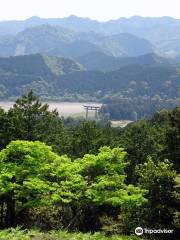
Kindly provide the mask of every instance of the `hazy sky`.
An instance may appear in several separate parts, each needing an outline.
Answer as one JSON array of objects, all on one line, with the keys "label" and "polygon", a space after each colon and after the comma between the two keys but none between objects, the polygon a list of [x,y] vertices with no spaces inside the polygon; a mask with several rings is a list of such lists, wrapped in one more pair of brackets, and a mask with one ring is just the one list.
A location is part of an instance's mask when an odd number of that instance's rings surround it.
[{"label": "hazy sky", "polygon": [[0,0],[0,20],[19,19],[24,19],[28,18],[32,16],[38,16],[46,18],[51,17],[64,17],[72,14],[84,17],[88,17],[93,19],[97,19],[102,21],[112,19],[116,19],[120,17],[129,17],[134,15],[149,16],[169,16],[177,18],[180,18],[180,0]]}]

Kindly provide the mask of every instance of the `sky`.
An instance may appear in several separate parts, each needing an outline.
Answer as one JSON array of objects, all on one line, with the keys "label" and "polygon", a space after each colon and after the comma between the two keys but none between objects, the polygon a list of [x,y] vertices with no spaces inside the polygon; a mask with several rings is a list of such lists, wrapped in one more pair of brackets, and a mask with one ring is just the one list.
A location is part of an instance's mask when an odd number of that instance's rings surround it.
[{"label": "sky", "polygon": [[59,18],[66,17],[70,15],[76,15],[82,17],[87,17],[98,20],[102,21],[106,21],[112,19],[117,19],[121,17],[129,17],[137,15],[144,16],[157,17],[164,16],[168,16],[180,19],[180,0],[0,0],[0,20],[20,20],[26,19],[32,16],[38,16],[44,18]]}]

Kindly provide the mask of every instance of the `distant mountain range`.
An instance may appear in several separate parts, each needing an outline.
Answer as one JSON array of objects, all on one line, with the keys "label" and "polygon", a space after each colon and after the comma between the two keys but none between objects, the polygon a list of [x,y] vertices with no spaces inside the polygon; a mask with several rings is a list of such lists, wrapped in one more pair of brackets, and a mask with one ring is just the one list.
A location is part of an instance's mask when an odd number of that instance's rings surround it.
[{"label": "distant mountain range", "polygon": [[122,33],[118,35],[106,36],[98,34],[92,32],[88,33],[83,33],[75,32],[71,30],[64,28],[55,26],[45,25],[41,25],[33,28],[29,28],[19,33],[15,36],[4,36],[0,38],[0,56],[11,56],[27,54],[44,53],[51,55],[58,56],[69,57],[74,58],[82,56],[95,51],[98,51],[108,55],[117,57],[122,56],[137,56],[153,52],[153,47],[151,43],[146,40],[127,33]]},{"label": "distant mountain range", "polygon": [[25,30],[25,29],[40,26],[46,24],[53,26],[58,26],[70,29],[75,32],[87,32],[85,33],[93,32],[98,34],[109,35],[118,35],[122,33],[128,33],[147,40],[151,42],[162,53],[166,53],[170,55],[180,54],[180,47],[179,49],[180,41],[180,20],[171,18],[170,17],[154,18],[147,17],[145,18],[137,16],[129,18],[122,18],[105,22],[101,22],[93,20],[86,18],[81,18],[73,15],[67,18],[51,19],[44,19],[36,17],[33,17],[24,21],[8,21],[0,22],[0,36],[15,35]]},{"label": "distant mountain range", "polygon": [[[63,27],[68,28],[77,32],[91,32],[91,31],[108,35],[112,35],[127,32],[137,35],[145,36],[151,38],[155,39],[162,38],[163,36],[156,34],[151,35],[159,30],[163,32],[168,34],[169,32],[179,36],[180,32],[178,29],[180,25],[180,19],[176,19],[169,17],[159,17],[161,18],[145,17],[136,16],[129,18],[120,18],[116,20],[112,20],[105,22],[101,22],[87,18],[83,18],[72,15],[65,18],[52,18],[46,19],[40,18],[35,16],[23,21],[0,21],[0,35],[15,34],[24,30],[27,28],[47,24],[54,26],[59,26]],[[175,28],[177,30],[174,32]]]},{"label": "distant mountain range", "polygon": [[28,89],[34,89],[37,93],[45,98],[60,98],[66,96],[72,100],[76,99],[81,100],[86,99],[103,101],[108,99],[125,98],[134,99],[140,97],[152,97],[157,96],[165,101],[168,99],[176,99],[180,98],[180,20],[167,17],[159,18],[144,18],[140,17],[122,18],[106,22],[100,22],[81,17],[71,16],[67,18],[57,19],[42,19],[37,17],[33,17],[24,21],[14,21],[0,22],[0,98],[5,99],[18,96]]}]

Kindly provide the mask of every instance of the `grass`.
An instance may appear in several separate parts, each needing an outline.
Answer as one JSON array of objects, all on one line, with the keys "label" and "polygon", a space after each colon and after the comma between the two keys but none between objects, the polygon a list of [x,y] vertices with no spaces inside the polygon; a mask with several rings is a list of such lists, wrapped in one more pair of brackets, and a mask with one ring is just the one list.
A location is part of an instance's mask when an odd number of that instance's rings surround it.
[{"label": "grass", "polygon": [[137,240],[140,238],[133,236],[118,236],[106,237],[101,233],[96,233],[92,235],[93,234],[87,233],[86,234],[80,233],[69,233],[62,231],[53,231],[44,233],[36,230],[32,230],[28,231],[29,230],[11,229],[7,229],[5,230],[1,230],[0,233],[0,239],[3,240],[110,240],[108,239],[115,240]]}]

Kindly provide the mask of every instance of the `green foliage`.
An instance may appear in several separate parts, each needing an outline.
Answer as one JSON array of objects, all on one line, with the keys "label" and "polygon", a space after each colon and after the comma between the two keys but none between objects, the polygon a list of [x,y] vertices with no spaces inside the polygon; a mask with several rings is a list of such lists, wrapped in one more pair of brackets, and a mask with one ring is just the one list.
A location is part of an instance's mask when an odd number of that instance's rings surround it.
[{"label": "green foliage", "polygon": [[[173,169],[173,165],[167,160],[163,162],[159,162],[155,163],[150,157],[148,161],[141,165],[137,166],[137,170],[139,186],[148,190],[148,192],[146,196],[148,200],[147,207],[145,207],[143,214],[143,220],[145,220],[145,224],[150,226],[158,228],[167,227],[172,227],[173,223],[173,215],[175,211],[176,206],[174,205],[175,201],[173,194],[175,190],[175,181],[176,173]],[[156,219],[156,221],[153,220]]]},{"label": "green foliage", "polygon": [[[130,124],[124,128],[112,128],[108,122],[97,122],[68,119],[64,120],[59,117],[56,111],[49,111],[48,105],[43,105],[32,91],[18,99],[12,108],[6,112],[0,108],[0,145],[1,149],[0,156],[0,228],[21,225],[28,228],[35,227],[43,229],[62,229],[87,232],[103,230],[108,234],[134,233],[134,227],[143,226],[158,228],[168,227],[176,230],[179,226],[179,172],[178,168],[179,130],[179,107],[172,111],[164,110],[154,115],[152,119],[139,121]],[[51,146],[50,148],[45,143]]]},{"label": "green foliage", "polygon": [[7,126],[8,118],[6,113],[1,107],[0,109],[0,149],[1,149],[7,145],[8,144],[8,140],[9,136],[7,134]]},{"label": "green foliage", "polygon": [[[40,102],[38,98],[34,95],[32,91],[31,91],[24,95],[18,99],[14,105],[8,112],[8,116],[10,120],[10,124],[12,127],[12,131],[10,135],[19,139],[30,140],[36,140],[38,137],[38,133],[42,128],[42,132],[46,130],[47,125],[46,121],[49,114],[48,109],[48,104],[42,105]],[[43,121],[46,120],[45,122]]]},{"label": "green foliage", "polygon": [[4,99],[8,97],[19,96],[25,91],[29,89],[33,89],[37,93],[44,97],[53,96],[56,91],[56,86],[53,85],[56,83],[56,78],[63,74],[72,73],[78,71],[84,71],[84,67],[75,61],[68,59],[57,57],[50,57],[45,55],[37,54],[32,55],[20,56],[5,58],[0,58],[0,78],[1,76],[0,85],[0,98]]},{"label": "green foliage", "polygon": [[[156,95],[159,95],[164,101],[167,99],[177,99],[179,96],[178,90],[177,88],[179,84],[179,74],[177,73],[177,69],[175,65],[160,65],[154,66],[132,65],[127,66],[123,67],[118,70],[106,73],[102,72],[95,71],[91,71],[75,72],[71,74],[61,76],[61,81],[57,82],[57,87],[62,93],[65,88],[70,94],[75,92],[83,94],[85,93],[92,94],[96,92],[101,90],[103,95],[102,100],[108,101],[108,98],[113,100],[118,93],[119,97],[119,101],[128,99],[126,98],[134,99],[139,97],[143,98],[155,98]],[[167,79],[169,79],[170,87],[168,84]],[[170,79],[174,78],[173,81]],[[147,103],[148,106],[148,99]]]},{"label": "green foliage", "polygon": [[8,111],[7,115],[6,128],[3,135],[6,140],[7,136],[9,141],[19,139],[33,141],[37,140],[42,141],[52,146],[56,152],[64,152],[64,148],[68,147],[67,141],[67,137],[65,135],[63,127],[63,123],[62,119],[58,115],[57,110],[50,111],[48,104],[42,104],[37,96],[31,91],[24,95],[16,101],[13,107]]},{"label": "green foliage", "polygon": [[[54,204],[65,205],[69,205],[79,211],[88,205],[97,207],[102,205],[117,206],[121,207],[129,204],[133,206],[140,205],[145,201],[142,190],[132,185],[127,186],[124,181],[126,177],[124,170],[126,165],[125,160],[126,153],[121,149],[116,148],[111,150],[109,147],[102,148],[97,156],[93,155],[85,155],[83,159],[78,159],[73,162],[66,156],[59,157],[51,151],[51,148],[40,142],[19,141],[10,142],[6,149],[0,151],[0,192],[3,215],[1,217],[1,224],[10,225],[15,224],[18,212],[22,213],[27,208],[46,206]],[[7,204],[7,209],[3,209],[4,203]],[[5,211],[5,220],[3,217]]]},{"label": "green foliage", "polygon": [[[106,120],[102,120],[97,123],[94,121],[85,121],[79,118],[79,122],[73,121],[72,124],[73,125],[68,132],[70,144],[69,152],[71,156],[76,158],[79,157],[83,157],[85,154],[90,153],[96,154],[101,147],[104,146],[108,146],[112,147],[119,146],[116,141],[115,136],[118,131],[114,131],[114,130],[115,129],[111,128],[110,123]],[[67,126],[68,124],[68,120],[65,120],[65,125]]]},{"label": "green foliage", "polygon": [[179,205],[180,201],[180,174],[177,174],[176,178],[175,179],[175,186],[173,194],[174,200],[174,205],[175,211],[174,213],[173,224],[175,227],[175,228],[179,229],[180,227],[180,203]]},{"label": "green foliage", "polygon": [[[166,141],[166,130],[168,126],[168,121],[166,118],[166,113],[164,117],[163,114],[165,113],[161,112],[163,113],[156,114],[156,120],[142,120],[129,125],[123,130],[120,141],[121,145],[126,150],[128,154],[128,158],[130,159],[130,163],[127,172],[128,170],[129,181],[133,181],[134,182],[136,178],[136,174],[135,169],[136,165],[146,162],[146,160],[149,155],[153,157],[154,159],[163,158],[165,149]],[[160,123],[157,122],[160,121]]]},{"label": "green foliage", "polygon": [[179,161],[180,157],[180,107],[178,107],[173,110],[173,111],[169,113],[169,127],[167,135],[167,154],[169,159],[174,163],[175,168],[179,173],[180,171],[180,165]]},{"label": "green foliage", "polygon": [[[0,230],[0,235],[1,239],[6,240],[36,240],[34,239],[43,240],[57,240],[61,239],[66,240],[105,240],[109,239],[108,237],[104,236],[104,234],[98,232],[94,234],[86,233],[87,234],[79,233],[70,233],[62,231],[53,231],[44,233],[36,230],[26,231],[28,230],[21,230],[17,228],[18,229],[9,229],[1,231]],[[112,236],[111,239],[114,240],[137,240],[138,238],[134,236]]]},{"label": "green foliage", "polygon": [[85,194],[88,200],[92,201],[94,203],[99,205],[108,204],[113,206],[134,205],[141,205],[144,200],[143,196],[143,192],[141,189],[137,188],[132,185],[126,186],[125,181],[126,176],[124,170],[124,169],[127,164],[125,160],[126,153],[123,149],[115,148],[112,151],[109,147],[105,147],[100,150],[100,152],[97,156],[91,155],[85,155],[83,160],[79,160],[81,168],[81,173],[87,181],[87,189]]},{"label": "green foliage", "polygon": [[[19,217],[20,219],[25,212],[28,218],[28,215],[25,209],[30,209],[33,207],[37,207],[46,206],[58,203],[61,204],[78,203],[79,199],[81,196],[85,186],[85,182],[80,174],[78,174],[78,167],[76,163],[72,164],[71,160],[65,156],[59,157],[51,151],[51,148],[42,143],[38,142],[14,141],[9,144],[6,149],[2,150],[0,153],[1,164],[0,177],[0,189],[2,213],[1,220],[1,225],[10,226],[14,225]],[[7,209],[3,207],[6,203]],[[23,222],[24,225],[27,222]]]},{"label": "green foliage", "polygon": [[83,66],[72,60],[63,58],[54,57],[50,57],[46,55],[43,56],[43,57],[46,64],[48,66],[52,73],[58,76],[62,75],[63,74],[71,73],[77,71],[81,71],[85,70]]},{"label": "green foliage", "polygon": [[122,96],[119,96],[119,94],[109,95],[109,99],[105,99],[104,101],[108,104],[104,104],[101,110],[102,115],[103,114],[109,114],[110,118],[110,119],[117,120],[123,120],[121,119],[127,120],[127,119],[135,121],[146,118],[152,117],[155,112],[161,111],[164,109],[170,109],[174,108],[180,104],[179,98],[175,98],[175,99],[171,98],[167,99],[163,97],[153,96],[152,97],[148,96],[143,96],[133,97],[129,97],[122,99]]},{"label": "green foliage", "polygon": [[97,152],[100,146],[98,145],[96,141],[99,137],[99,132],[96,126],[96,123],[94,122],[88,121],[90,122],[84,121],[82,123],[78,124],[79,125],[75,127],[70,141],[71,141],[72,150],[72,155],[81,157],[85,155],[87,153],[93,153]]},{"label": "green foliage", "polygon": [[37,206],[50,203],[49,195],[53,188],[52,187],[48,178],[50,178],[52,173],[52,163],[57,159],[59,159],[59,157],[51,151],[51,148],[42,143],[38,142],[14,141],[9,144],[6,149],[2,150],[0,153],[1,164],[0,177],[0,194],[3,199],[6,199],[6,197],[11,196],[9,201],[13,201],[15,200],[21,203],[18,210],[28,207]]}]

